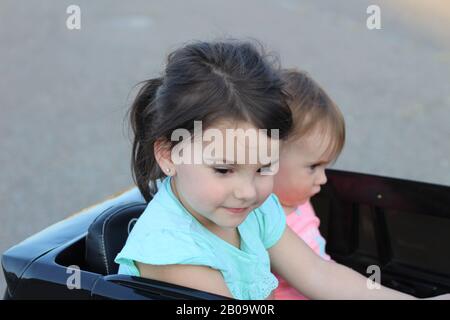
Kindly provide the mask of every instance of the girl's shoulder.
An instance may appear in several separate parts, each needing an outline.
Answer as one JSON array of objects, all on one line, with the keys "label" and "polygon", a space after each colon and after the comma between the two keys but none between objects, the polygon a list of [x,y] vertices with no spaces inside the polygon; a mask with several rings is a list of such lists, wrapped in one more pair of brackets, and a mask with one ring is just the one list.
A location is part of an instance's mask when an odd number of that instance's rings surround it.
[{"label": "girl's shoulder", "polygon": [[272,193],[268,197],[262,204],[261,206],[253,210],[251,216],[252,216],[259,221],[284,220],[281,218],[285,217],[284,211],[280,202],[277,196]]},{"label": "girl's shoulder", "polygon": [[262,240],[266,249],[267,249],[274,245],[281,237],[284,231],[286,224],[286,217],[280,202],[275,194],[270,194],[269,196],[262,205],[254,210],[244,222],[245,227],[252,229],[253,232],[257,232]]},{"label": "girl's shoulder", "polygon": [[123,265],[121,271],[126,273],[125,267],[132,271],[126,274],[140,275],[134,263],[137,262],[154,265],[179,264],[206,265],[212,265],[214,261],[208,253],[210,249],[207,242],[201,234],[196,228],[191,218],[187,215],[176,205],[171,202],[170,197],[164,196],[164,191],[160,190],[148,204],[146,208],[135,224],[128,237],[125,245],[115,259],[116,263]]},{"label": "girl's shoulder", "polygon": [[186,213],[184,209],[180,205],[167,190],[167,182],[165,179],[159,186],[158,191],[153,198],[148,204],[146,208],[138,220],[132,232],[136,230],[137,232],[141,231],[158,229],[161,230],[185,231],[189,231],[192,223],[192,217]]}]

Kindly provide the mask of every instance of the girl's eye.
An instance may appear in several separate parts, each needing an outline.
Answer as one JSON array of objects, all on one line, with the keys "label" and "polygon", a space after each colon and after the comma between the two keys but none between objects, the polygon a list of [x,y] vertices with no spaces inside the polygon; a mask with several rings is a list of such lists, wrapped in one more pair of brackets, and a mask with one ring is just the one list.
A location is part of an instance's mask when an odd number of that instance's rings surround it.
[{"label": "girl's eye", "polygon": [[263,173],[270,172],[271,170],[271,166],[264,166],[266,167],[259,168],[257,171],[257,173]]},{"label": "girl's eye", "polygon": [[313,171],[316,169],[317,165],[311,165],[309,168]]},{"label": "girl's eye", "polygon": [[232,170],[227,168],[213,168],[215,172],[221,174],[221,175],[225,175],[229,173],[231,173]]}]

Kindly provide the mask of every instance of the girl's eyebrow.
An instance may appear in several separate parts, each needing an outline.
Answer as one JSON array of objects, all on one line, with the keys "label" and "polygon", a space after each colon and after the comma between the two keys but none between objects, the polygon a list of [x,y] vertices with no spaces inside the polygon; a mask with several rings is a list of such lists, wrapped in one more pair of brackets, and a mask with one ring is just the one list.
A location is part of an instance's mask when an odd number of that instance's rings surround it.
[{"label": "girl's eyebrow", "polygon": [[[219,159],[207,158],[209,159],[205,159],[203,160],[208,161],[212,162],[207,164],[212,165],[224,165],[233,166],[246,165],[244,164],[237,164],[233,161],[225,162],[228,160],[224,159]],[[262,167],[270,166],[279,162],[279,158],[266,164],[261,164]]]},{"label": "girl's eyebrow", "polygon": [[321,165],[328,164],[332,161],[325,161],[321,160],[319,161],[315,161],[309,162],[309,165]]},{"label": "girl's eyebrow", "polygon": [[208,162],[210,162],[207,164],[218,165],[232,165],[232,166],[236,165],[235,161],[231,161],[226,159],[218,159],[212,158],[203,159]]}]

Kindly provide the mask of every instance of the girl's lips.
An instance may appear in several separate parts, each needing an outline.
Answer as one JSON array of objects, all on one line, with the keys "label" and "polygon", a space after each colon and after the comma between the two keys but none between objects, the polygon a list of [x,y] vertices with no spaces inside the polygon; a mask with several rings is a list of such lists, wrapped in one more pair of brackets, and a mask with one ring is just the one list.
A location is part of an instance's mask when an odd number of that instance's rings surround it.
[{"label": "girl's lips", "polygon": [[249,207],[241,208],[228,208],[226,207],[224,208],[231,212],[236,214],[245,212],[248,208]]}]

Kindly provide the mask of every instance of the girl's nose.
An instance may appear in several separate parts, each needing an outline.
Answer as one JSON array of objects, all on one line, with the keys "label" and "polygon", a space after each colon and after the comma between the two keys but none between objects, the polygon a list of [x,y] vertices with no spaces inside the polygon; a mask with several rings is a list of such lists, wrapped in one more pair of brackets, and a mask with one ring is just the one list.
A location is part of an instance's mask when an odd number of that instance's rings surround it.
[{"label": "girl's nose", "polygon": [[239,182],[234,191],[234,194],[237,199],[248,202],[252,202],[256,197],[257,194],[254,182],[247,179],[239,181]]},{"label": "girl's nose", "polygon": [[326,173],[325,174],[325,169],[322,169],[319,174],[319,176],[317,182],[318,185],[322,185],[326,184],[327,180]]}]

